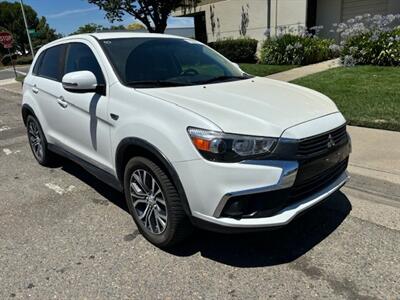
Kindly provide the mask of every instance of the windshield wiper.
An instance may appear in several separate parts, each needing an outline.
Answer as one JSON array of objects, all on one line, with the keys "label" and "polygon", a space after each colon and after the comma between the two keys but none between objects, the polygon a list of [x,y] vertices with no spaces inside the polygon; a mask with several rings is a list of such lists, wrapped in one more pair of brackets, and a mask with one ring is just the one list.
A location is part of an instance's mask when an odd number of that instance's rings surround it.
[{"label": "windshield wiper", "polygon": [[239,80],[248,79],[252,77],[250,76],[227,76],[223,75],[225,76],[219,76],[206,80],[197,82],[197,83],[204,84],[212,83],[221,82],[229,80],[235,80],[235,79]]},{"label": "windshield wiper", "polygon": [[135,81],[127,82],[126,85],[136,87],[140,86],[141,87],[153,86],[162,87],[184,86],[186,86],[191,85],[188,83],[174,81],[162,80],[137,80],[139,81]]}]

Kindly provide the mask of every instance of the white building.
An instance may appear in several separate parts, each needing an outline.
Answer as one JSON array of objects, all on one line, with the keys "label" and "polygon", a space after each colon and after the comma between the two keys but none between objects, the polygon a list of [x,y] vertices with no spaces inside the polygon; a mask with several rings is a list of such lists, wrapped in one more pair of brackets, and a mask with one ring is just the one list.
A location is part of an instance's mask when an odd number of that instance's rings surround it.
[{"label": "white building", "polygon": [[244,32],[246,36],[261,40],[265,39],[265,32],[268,30],[273,36],[280,26],[289,26],[298,27],[298,25],[306,26],[309,28],[318,25],[324,26],[324,30],[320,33],[325,36],[330,36],[329,31],[333,23],[339,23],[353,17],[367,13],[373,14],[395,14],[400,13],[400,0],[202,0],[196,8],[186,12],[179,10],[175,11],[174,16],[190,16],[194,17],[195,30],[195,38],[203,42],[210,42],[220,39],[230,37],[240,37]]}]

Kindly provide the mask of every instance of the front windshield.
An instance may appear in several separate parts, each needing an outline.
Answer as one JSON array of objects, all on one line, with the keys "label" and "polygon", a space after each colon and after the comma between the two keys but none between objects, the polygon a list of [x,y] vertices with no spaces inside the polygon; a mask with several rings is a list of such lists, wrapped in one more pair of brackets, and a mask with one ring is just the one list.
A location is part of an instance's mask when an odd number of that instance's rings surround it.
[{"label": "front windshield", "polygon": [[245,79],[249,77],[232,64],[232,63],[221,55],[195,40],[174,38],[121,38],[117,39],[100,40],[104,48],[121,80],[126,85],[147,88],[163,86],[179,86],[221,82],[225,81]]}]

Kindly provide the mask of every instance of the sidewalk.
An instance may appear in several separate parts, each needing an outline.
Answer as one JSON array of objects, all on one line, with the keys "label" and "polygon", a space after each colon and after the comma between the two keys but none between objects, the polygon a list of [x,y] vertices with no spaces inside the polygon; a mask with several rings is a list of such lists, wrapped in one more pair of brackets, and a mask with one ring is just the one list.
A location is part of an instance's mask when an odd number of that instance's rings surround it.
[{"label": "sidewalk", "polygon": [[[353,150],[351,155],[349,169],[350,173],[386,181],[395,184],[400,184],[400,132],[397,132],[359,127],[347,126],[352,139]],[[21,83],[15,81],[2,83],[0,80],[0,91],[4,90],[21,95]]]},{"label": "sidewalk", "polygon": [[400,132],[388,131],[384,130],[347,126],[352,139],[353,149],[350,160],[349,172],[351,173],[387,181],[396,184],[400,184]]},{"label": "sidewalk", "polygon": [[7,79],[5,80],[0,80],[0,91],[3,90],[13,93],[17,94],[22,95],[22,83],[20,82],[18,82],[14,79]]},{"label": "sidewalk", "polygon": [[299,78],[302,77],[316,73],[324,71],[329,69],[336,68],[341,66],[340,61],[340,59],[334,59],[332,60],[326,61],[319,63],[305,66],[274,74],[267,76],[267,78],[289,82]]}]

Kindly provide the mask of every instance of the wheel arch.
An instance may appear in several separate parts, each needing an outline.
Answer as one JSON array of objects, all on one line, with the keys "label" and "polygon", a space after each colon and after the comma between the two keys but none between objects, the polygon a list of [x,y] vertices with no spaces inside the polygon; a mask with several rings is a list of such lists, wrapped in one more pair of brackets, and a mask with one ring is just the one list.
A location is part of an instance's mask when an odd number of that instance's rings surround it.
[{"label": "wheel arch", "polygon": [[36,119],[37,117],[33,109],[30,105],[25,103],[25,104],[22,105],[21,112],[23,121],[25,126],[26,126],[26,123],[28,115],[33,115]]},{"label": "wheel arch", "polygon": [[150,159],[159,165],[172,181],[178,192],[182,201],[182,205],[187,215],[191,218],[191,212],[186,195],[178,174],[173,166],[166,156],[156,147],[150,143],[142,139],[133,137],[126,137],[118,145],[116,152],[115,159],[116,173],[119,181],[124,185],[124,171],[126,163],[134,156],[143,156]]}]

